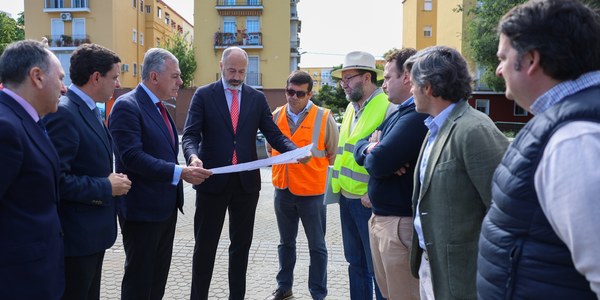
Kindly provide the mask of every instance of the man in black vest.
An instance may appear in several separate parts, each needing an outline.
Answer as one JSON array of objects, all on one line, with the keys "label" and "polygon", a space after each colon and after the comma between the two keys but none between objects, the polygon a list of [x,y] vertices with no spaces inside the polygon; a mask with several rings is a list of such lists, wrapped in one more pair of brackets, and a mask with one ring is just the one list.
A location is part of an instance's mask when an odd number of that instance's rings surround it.
[{"label": "man in black vest", "polygon": [[500,61],[496,71],[506,81],[506,96],[536,116],[521,131],[507,151],[494,176],[493,191],[493,203],[482,226],[479,248],[477,288],[480,299],[597,299],[600,295],[600,261],[596,258],[600,247],[598,213],[600,209],[600,173],[595,163],[600,157],[600,38],[600,18],[595,12],[577,0],[532,0],[509,11],[501,20],[498,28],[500,39],[497,55]]}]

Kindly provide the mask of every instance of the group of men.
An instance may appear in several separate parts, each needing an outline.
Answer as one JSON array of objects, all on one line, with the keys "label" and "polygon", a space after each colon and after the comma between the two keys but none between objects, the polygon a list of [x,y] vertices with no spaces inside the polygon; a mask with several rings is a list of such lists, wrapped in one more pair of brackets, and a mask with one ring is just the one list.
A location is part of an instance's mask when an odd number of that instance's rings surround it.
[{"label": "group of men", "polygon": [[600,17],[580,1],[556,0],[531,0],[510,10],[500,21],[497,74],[505,80],[507,97],[535,115],[511,144],[487,116],[468,105],[472,81],[466,62],[457,50],[443,46],[397,50],[387,57],[384,72],[375,67],[375,57],[363,51],[348,52],[341,69],[334,71],[349,101],[339,129],[330,111],[311,102],[313,80],[305,71],[292,72],[285,84],[286,104],[271,113],[264,94],[244,84],[248,60],[245,50],[232,46],[224,51],[220,62],[221,80],[199,88],[192,98],[182,138],[186,166],[178,165],[179,139],[175,125],[162,101],[176,97],[182,83],[177,58],[166,50],[154,48],[145,53],[141,84],[116,100],[106,126],[95,104],[108,101],[119,84],[119,55],[97,44],[80,45],[71,56],[71,86],[64,87],[61,63],[41,42],[23,41],[9,45],[0,58],[0,159],[4,165],[0,178],[0,299],[99,299],[103,253],[114,244],[119,222],[126,256],[121,299],[161,299],[164,295],[171,259],[178,210],[183,210],[183,181],[193,184],[196,191],[191,299],[207,299],[225,214],[229,213],[229,299],[245,298],[247,265],[260,186],[259,170],[214,175],[209,169],[256,160],[255,137],[259,129],[267,139],[270,156],[312,144],[311,155],[293,164],[273,165],[274,208],[280,235],[277,287],[269,299],[292,299],[297,234],[300,220],[307,236],[310,256],[308,287],[313,300],[327,297],[326,209],[322,200],[327,189],[338,195],[343,244],[348,270],[351,299],[511,299],[595,299],[600,296],[600,266],[596,257],[600,242],[595,236],[600,226],[594,219],[600,203],[595,200],[600,174],[592,164],[600,149],[600,41]]}]

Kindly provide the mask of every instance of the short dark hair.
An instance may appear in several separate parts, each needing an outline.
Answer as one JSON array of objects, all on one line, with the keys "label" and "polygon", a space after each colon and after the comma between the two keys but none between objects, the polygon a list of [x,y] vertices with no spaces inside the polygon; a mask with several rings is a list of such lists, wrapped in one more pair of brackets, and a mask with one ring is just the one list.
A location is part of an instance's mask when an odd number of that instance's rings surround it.
[{"label": "short dark hair", "polygon": [[423,49],[406,60],[404,67],[411,72],[411,78],[416,87],[422,89],[428,85],[432,87],[432,95],[453,102],[457,102],[461,100],[466,100],[471,94],[471,77],[469,73],[466,61],[458,51],[452,48],[445,46],[434,46]]},{"label": "short dark hair", "polygon": [[114,64],[120,63],[121,61],[118,55],[112,51],[106,48],[96,44],[83,44],[73,51],[70,60],[70,76],[72,83],[78,86],[84,86],[89,80],[91,75],[95,72],[99,72],[104,77],[112,69]]},{"label": "short dark hair", "polygon": [[6,84],[14,84],[18,85],[24,82],[30,70],[35,67],[39,67],[45,72],[49,72],[50,62],[50,53],[41,42],[33,40],[25,40],[12,43],[7,46],[0,58],[0,80],[6,87]]},{"label": "short dark hair", "polygon": [[290,82],[291,83],[297,85],[299,85],[308,84],[308,92],[312,91],[313,84],[313,80],[309,73],[299,70],[291,73],[287,80],[286,84],[286,88],[289,87]]},{"label": "short dark hair", "polygon": [[402,74],[404,69],[404,64],[407,59],[417,53],[416,49],[412,48],[405,48],[401,49],[395,49],[385,57],[387,63],[392,63],[390,62],[395,61],[395,65],[398,72],[398,75]]},{"label": "short dark hair", "polygon": [[503,17],[499,23],[497,30],[509,39],[512,47],[516,50],[519,58],[515,68],[519,71],[519,63],[523,55],[532,50],[538,51],[540,55],[540,65],[546,74],[556,80],[572,80],[587,72],[600,69],[600,22],[598,13],[586,5],[577,0],[532,0],[513,8]]}]

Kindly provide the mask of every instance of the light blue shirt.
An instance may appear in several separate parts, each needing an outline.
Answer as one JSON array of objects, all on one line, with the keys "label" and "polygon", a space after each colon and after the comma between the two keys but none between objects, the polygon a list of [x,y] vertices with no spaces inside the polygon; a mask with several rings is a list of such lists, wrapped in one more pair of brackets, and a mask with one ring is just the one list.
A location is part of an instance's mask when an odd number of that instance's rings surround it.
[{"label": "light blue shirt", "polygon": [[[438,136],[439,131],[452,111],[456,105],[456,103],[452,103],[447,107],[439,114],[435,117],[430,116],[424,120],[425,125],[429,128],[429,134],[426,145],[424,149],[419,168],[419,177],[421,189],[423,188],[423,183],[424,175],[429,157],[431,152],[432,147],[434,143]],[[420,203],[418,203],[416,213],[415,212],[414,225],[415,229],[418,235],[419,245],[422,249],[426,249],[423,234],[422,228],[420,220],[419,207]]]},{"label": "light blue shirt", "polygon": [[27,113],[36,123],[40,120],[40,118],[37,112],[33,106],[23,98],[5,86],[5,87],[1,90],[13,98]]},{"label": "light blue shirt", "polygon": [[[174,166],[173,178],[171,182],[171,184],[175,186],[179,183],[182,171],[183,171],[183,167],[178,165]],[[155,107],[161,118],[162,120],[162,114],[161,116],[160,111],[156,105],[156,104],[160,102],[160,100],[142,83],[140,83],[140,86],[144,89],[151,99],[155,105]]]},{"label": "light blue shirt", "polygon": [[287,114],[290,117],[296,126],[301,116],[310,109],[312,105],[312,101],[308,101],[307,105],[305,107],[302,111],[297,114],[294,114],[291,110],[290,105],[287,105]]},{"label": "light blue shirt", "polygon": [[541,96],[531,105],[530,110],[534,115],[542,113],[553,105],[560,102],[565,99],[565,98],[591,86],[600,85],[600,71],[592,71],[594,72],[589,72],[582,75],[578,78],[574,80],[565,81],[558,84],[547,91]]},{"label": "light blue shirt", "polygon": [[89,108],[90,110],[94,110],[92,109],[96,108],[96,102],[89,96],[84,92],[79,89],[79,87],[78,87],[73,84],[71,84],[68,89],[72,91],[81,98]]}]

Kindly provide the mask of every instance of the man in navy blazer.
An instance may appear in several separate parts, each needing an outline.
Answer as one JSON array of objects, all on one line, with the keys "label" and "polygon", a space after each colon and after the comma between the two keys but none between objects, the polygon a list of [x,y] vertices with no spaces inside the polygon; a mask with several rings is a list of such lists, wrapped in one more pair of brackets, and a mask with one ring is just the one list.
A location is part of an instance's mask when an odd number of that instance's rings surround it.
[{"label": "man in navy blazer", "polygon": [[[232,47],[224,50],[220,64],[222,79],[200,88],[194,94],[188,114],[182,140],[182,145],[188,165],[212,168],[256,160],[256,133],[259,128],[271,146],[281,152],[297,149],[295,145],[283,135],[272,119],[272,115],[264,94],[243,83],[246,73],[248,61],[247,52],[237,47]],[[261,187],[259,170],[213,175],[202,184],[193,187],[197,190],[195,220],[195,247],[193,257],[192,290],[190,299],[207,299],[214,265],[214,261],[226,211],[229,210],[230,232],[231,244],[229,248],[229,299],[243,299],[245,294],[246,276],[249,250],[252,240],[255,212]],[[240,111],[234,128],[230,111],[231,107]]]},{"label": "man in navy blazer", "polygon": [[102,267],[105,251],[115,243],[117,233],[115,196],[125,195],[132,185],[125,174],[113,173],[113,152],[112,139],[100,117],[96,102],[104,103],[112,97],[115,88],[119,87],[119,57],[110,50],[96,44],[84,44],[76,49],[71,56],[70,73],[72,84],[61,101],[57,112],[44,117],[49,136],[59,155],[61,172],[59,213],[64,231],[65,249],[65,276],[66,284],[63,300],[100,299],[100,288]]},{"label": "man in navy blazer", "polygon": [[64,274],[63,241],[60,222],[57,210],[59,178],[59,159],[57,154],[40,123],[36,124],[42,116],[56,111],[60,95],[67,91],[62,81],[64,72],[57,57],[39,42],[28,40],[14,43],[8,46],[0,58],[0,80],[5,86],[0,92],[0,161],[2,168],[0,175],[0,299],[60,299],[64,289]]},{"label": "man in navy blazer", "polygon": [[167,50],[154,47],[145,53],[141,84],[135,89],[118,98],[109,117],[109,128],[114,140],[116,148],[116,171],[126,173],[132,183],[131,189],[118,204],[118,212],[126,258],[124,278],[122,282],[121,299],[162,299],[169,271],[177,216],[177,209],[182,210],[183,202],[183,188],[181,179],[194,184],[201,184],[211,173],[200,167],[183,167],[178,165],[179,142],[175,125],[161,101],[176,97],[179,87],[182,83],[177,58]]}]

